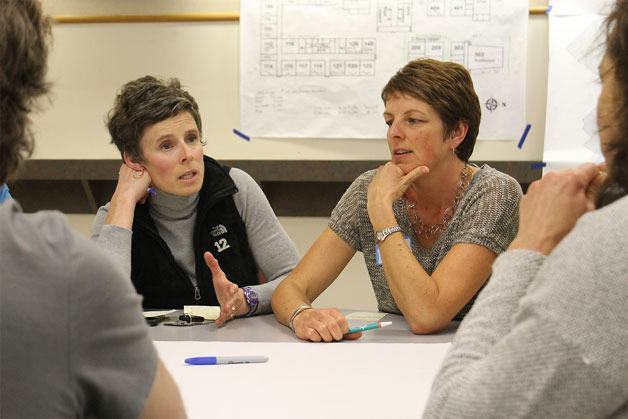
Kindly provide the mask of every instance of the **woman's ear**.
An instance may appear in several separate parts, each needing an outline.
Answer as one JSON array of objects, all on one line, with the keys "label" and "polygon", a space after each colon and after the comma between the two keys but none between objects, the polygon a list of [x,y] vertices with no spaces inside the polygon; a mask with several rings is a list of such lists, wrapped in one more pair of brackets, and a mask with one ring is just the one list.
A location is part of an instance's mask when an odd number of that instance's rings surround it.
[{"label": "woman's ear", "polygon": [[450,138],[452,148],[457,148],[464,140],[468,132],[469,126],[468,122],[462,120],[458,122],[456,128],[452,132]]},{"label": "woman's ear", "polygon": [[133,170],[136,171],[141,171],[145,170],[145,167],[135,158],[125,151],[124,153],[123,151],[123,159],[125,164]]}]

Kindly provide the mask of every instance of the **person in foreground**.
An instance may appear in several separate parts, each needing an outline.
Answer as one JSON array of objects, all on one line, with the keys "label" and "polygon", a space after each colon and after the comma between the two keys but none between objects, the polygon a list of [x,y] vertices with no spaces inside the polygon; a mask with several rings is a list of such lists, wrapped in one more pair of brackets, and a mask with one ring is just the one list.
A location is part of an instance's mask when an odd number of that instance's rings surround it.
[{"label": "person in foreground", "polygon": [[452,346],[433,384],[430,398],[424,416],[428,418],[457,417],[487,417],[628,418],[628,309],[628,259],[625,252],[628,244],[628,115],[628,0],[618,0],[608,19],[607,48],[599,69],[602,85],[597,114],[600,139],[608,174],[607,182],[601,187],[605,174],[602,167],[588,163],[568,171],[550,173],[531,185],[521,204],[519,232],[509,249],[495,261],[491,280],[458,330]]},{"label": "person in foreground", "polygon": [[[18,203],[11,199],[0,205],[0,418],[47,418],[90,417],[135,418],[139,417],[180,418],[185,416],[178,389],[168,372],[159,360],[150,338],[141,310],[139,298],[120,269],[91,242],[72,233],[62,215],[54,212],[23,214]],[[0,184],[15,170],[23,155],[29,154],[33,146],[28,124],[28,114],[38,96],[45,94],[48,88],[45,79],[50,20],[42,15],[40,4],[33,0],[0,0],[0,143]]]},{"label": "person in foreground", "polygon": [[235,316],[247,316],[270,312],[270,299],[275,288],[298,262],[298,252],[278,221],[261,189],[253,179],[242,170],[225,167],[203,154],[202,127],[198,105],[192,96],[181,87],[177,79],[162,81],[149,75],[124,84],[116,99],[114,107],[109,114],[108,128],[112,139],[122,155],[124,162],[120,169],[118,183],[110,203],[100,208],[93,223],[92,239],[113,253],[143,299],[144,308],[181,308],[185,305],[221,305],[221,312],[216,322],[218,327]]},{"label": "person in foreground", "polygon": [[410,62],[393,76],[383,90],[382,97],[385,105],[384,120],[388,126],[387,137],[391,161],[379,169],[366,172],[356,179],[343,196],[332,213],[329,224],[293,272],[277,289],[271,301],[277,320],[293,329],[299,338],[314,341],[337,341],[343,338],[348,329],[347,321],[337,309],[312,309],[311,302],[334,281],[357,250],[363,253],[380,311],[403,314],[413,332],[419,334],[433,333],[446,327],[452,319],[461,320],[472,304],[473,298],[489,277],[494,258],[508,247],[516,232],[518,204],[522,191],[514,179],[487,166],[477,167],[467,163],[474,147],[480,124],[480,106],[469,73],[458,64],[425,59]]}]

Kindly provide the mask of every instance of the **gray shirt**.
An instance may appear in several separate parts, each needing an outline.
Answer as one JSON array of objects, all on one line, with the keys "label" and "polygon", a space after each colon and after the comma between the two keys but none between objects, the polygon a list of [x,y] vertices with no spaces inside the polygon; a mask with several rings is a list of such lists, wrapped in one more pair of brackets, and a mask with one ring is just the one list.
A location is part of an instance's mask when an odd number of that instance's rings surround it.
[{"label": "gray shirt", "polygon": [[[257,314],[271,312],[270,301],[274,290],[298,263],[299,255],[294,245],[279,222],[259,185],[245,172],[233,167],[229,173],[239,191],[233,196],[236,207],[245,225],[251,251],[258,267],[268,282],[251,287],[258,294],[259,302]],[[177,262],[187,274],[193,284],[196,284],[195,261],[192,243],[194,226],[196,218],[196,204],[198,200],[198,194],[187,197],[178,197],[160,191],[151,199],[151,214],[160,234],[173,254]],[[109,206],[108,204],[98,209],[92,229],[92,239],[113,254],[129,277],[131,272],[131,253],[132,231],[118,226],[104,224]]]},{"label": "gray shirt", "polygon": [[140,299],[120,269],[90,241],[72,233],[62,215],[55,212],[41,212],[30,215],[23,214],[16,202],[10,200],[0,205],[0,418],[43,418],[96,417],[137,418],[142,411],[153,382],[157,365],[157,355],[150,339],[141,311]]},{"label": "gray shirt", "polygon": [[[488,166],[484,165],[474,176],[464,196],[459,203],[446,229],[431,248],[423,248],[415,238],[414,231],[401,199],[394,204],[394,214],[414,255],[429,276],[456,243],[480,244],[498,255],[506,249],[516,234],[518,223],[518,205],[521,195],[521,189],[516,180]],[[331,229],[353,248],[363,253],[380,311],[396,313],[400,312],[388,287],[383,267],[376,257],[376,239],[367,209],[367,197],[368,187],[377,171],[371,170],[358,177],[345,193],[333,211],[329,223]],[[456,320],[460,320],[473,304],[471,300],[456,316]]]},{"label": "gray shirt", "polygon": [[628,257],[628,196],[610,205],[583,216],[572,230],[547,257],[539,253],[526,250],[512,250],[501,255],[494,264],[492,278],[459,328],[452,346],[433,385],[431,395],[425,414],[426,418],[513,418],[524,417],[547,418],[628,418]]}]

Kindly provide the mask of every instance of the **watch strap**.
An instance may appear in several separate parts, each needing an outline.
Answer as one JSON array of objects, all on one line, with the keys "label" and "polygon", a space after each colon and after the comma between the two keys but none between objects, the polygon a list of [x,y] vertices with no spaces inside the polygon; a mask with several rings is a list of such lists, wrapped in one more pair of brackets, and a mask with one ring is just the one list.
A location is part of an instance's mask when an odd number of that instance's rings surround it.
[{"label": "watch strap", "polygon": [[398,232],[403,231],[401,227],[397,225],[393,225],[395,226],[390,226],[376,232],[376,237],[378,242],[382,242],[390,235],[396,232]]}]

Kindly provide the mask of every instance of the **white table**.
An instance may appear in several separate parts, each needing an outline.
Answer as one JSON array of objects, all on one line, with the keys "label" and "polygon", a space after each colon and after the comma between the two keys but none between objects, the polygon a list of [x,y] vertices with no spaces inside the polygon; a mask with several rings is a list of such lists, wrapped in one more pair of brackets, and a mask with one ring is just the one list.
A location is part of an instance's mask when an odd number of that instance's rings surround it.
[{"label": "white table", "polygon": [[[393,321],[392,326],[363,333],[361,340],[332,343],[310,343],[301,341],[286,327],[277,323],[272,314],[245,319],[237,319],[218,329],[213,324],[187,327],[172,327],[160,325],[150,329],[161,358],[179,385],[189,418],[414,418],[419,417],[424,408],[432,381],[450,345],[456,324],[439,334],[424,336],[412,335],[403,317],[389,314],[381,321]],[[269,359],[268,363],[258,364],[203,366],[187,366],[183,361],[186,357],[212,355],[267,355]]]}]

